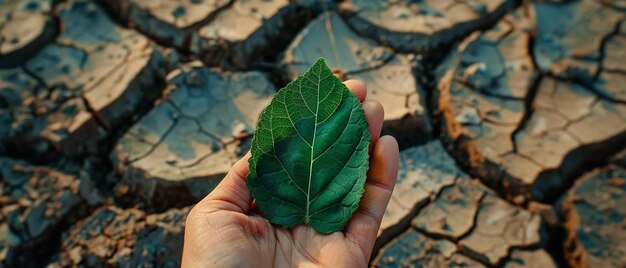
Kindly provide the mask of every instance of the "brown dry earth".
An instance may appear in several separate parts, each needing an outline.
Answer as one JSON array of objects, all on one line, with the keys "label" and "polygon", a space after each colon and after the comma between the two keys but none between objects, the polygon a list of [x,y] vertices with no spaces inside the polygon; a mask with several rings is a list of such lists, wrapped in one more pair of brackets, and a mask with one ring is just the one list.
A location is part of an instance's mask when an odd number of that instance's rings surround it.
[{"label": "brown dry earth", "polygon": [[488,0],[461,1],[279,0],[110,0],[0,0],[0,267],[102,267],[179,267],[185,218],[191,206],[211,191],[236,160],[246,153],[259,115],[275,92],[322,56],[341,79],[359,79],[368,85],[368,98],[381,101],[386,111],[383,133],[395,136],[402,146],[398,183],[384,217],[371,262],[374,267],[626,267],[626,71],[626,4],[618,0],[540,1]]}]

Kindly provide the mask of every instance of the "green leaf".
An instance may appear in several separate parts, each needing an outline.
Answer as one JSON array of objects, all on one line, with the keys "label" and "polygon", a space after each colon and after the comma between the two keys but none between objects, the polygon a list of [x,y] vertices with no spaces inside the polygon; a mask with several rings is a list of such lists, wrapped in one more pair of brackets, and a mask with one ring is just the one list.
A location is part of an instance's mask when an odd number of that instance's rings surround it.
[{"label": "green leaf", "polygon": [[335,77],[321,57],[305,74],[299,77],[277,93],[261,115],[252,142],[248,186],[259,208],[270,222],[289,228],[301,223],[309,223],[317,232],[328,233],[342,230],[358,207],[364,188],[369,159],[368,150],[370,138],[367,122],[359,101],[340,80]]}]

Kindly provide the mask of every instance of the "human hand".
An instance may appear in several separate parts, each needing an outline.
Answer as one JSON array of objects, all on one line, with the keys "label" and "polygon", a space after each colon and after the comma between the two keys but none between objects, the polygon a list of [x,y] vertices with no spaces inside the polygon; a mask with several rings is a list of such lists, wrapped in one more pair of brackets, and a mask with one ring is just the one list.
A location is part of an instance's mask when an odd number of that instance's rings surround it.
[{"label": "human hand", "polygon": [[304,224],[288,229],[273,225],[260,215],[254,203],[246,184],[246,176],[249,171],[248,164],[249,153],[236,163],[218,186],[192,209],[186,221],[182,263],[184,267],[367,267],[382,217],[391,196],[398,172],[398,146],[396,140],[390,136],[380,137],[384,114],[382,105],[376,101],[365,99],[367,91],[363,83],[355,80],[343,82],[357,97],[362,103],[369,126],[371,136],[370,151],[370,167],[360,205],[343,232],[328,234],[317,233],[313,228]]}]

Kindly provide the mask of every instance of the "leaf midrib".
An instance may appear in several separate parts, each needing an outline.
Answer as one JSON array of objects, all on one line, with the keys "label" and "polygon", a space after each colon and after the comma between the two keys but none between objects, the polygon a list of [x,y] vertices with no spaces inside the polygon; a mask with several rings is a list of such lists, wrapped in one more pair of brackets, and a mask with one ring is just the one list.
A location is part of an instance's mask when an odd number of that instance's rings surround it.
[{"label": "leaf midrib", "polygon": [[[314,128],[311,145],[311,149],[309,165],[309,173],[307,193],[306,196],[307,200],[306,204],[305,223],[309,223],[310,217],[309,213],[310,205],[310,193],[312,177],[312,171],[315,147],[316,133],[318,118],[320,100],[319,97],[321,82],[322,70],[320,67],[320,71],[318,75],[316,106],[314,124]],[[303,101],[307,101],[303,99]]]}]

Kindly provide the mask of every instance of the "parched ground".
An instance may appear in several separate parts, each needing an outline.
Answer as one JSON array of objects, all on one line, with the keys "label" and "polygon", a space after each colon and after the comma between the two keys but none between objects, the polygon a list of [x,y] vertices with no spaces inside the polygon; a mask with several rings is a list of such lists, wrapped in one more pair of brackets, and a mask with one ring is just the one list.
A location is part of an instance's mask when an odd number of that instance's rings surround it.
[{"label": "parched ground", "polygon": [[483,0],[425,0],[421,1],[325,0],[0,0],[0,267],[144,266],[179,267],[185,218],[191,206],[211,191],[236,160],[246,153],[259,115],[276,91],[322,56],[341,79],[359,79],[368,85],[368,98],[379,100],[386,110],[383,133],[395,136],[401,144],[399,180],[385,215],[371,262],[374,267],[626,267],[626,19],[626,3],[616,0],[543,1]]}]

